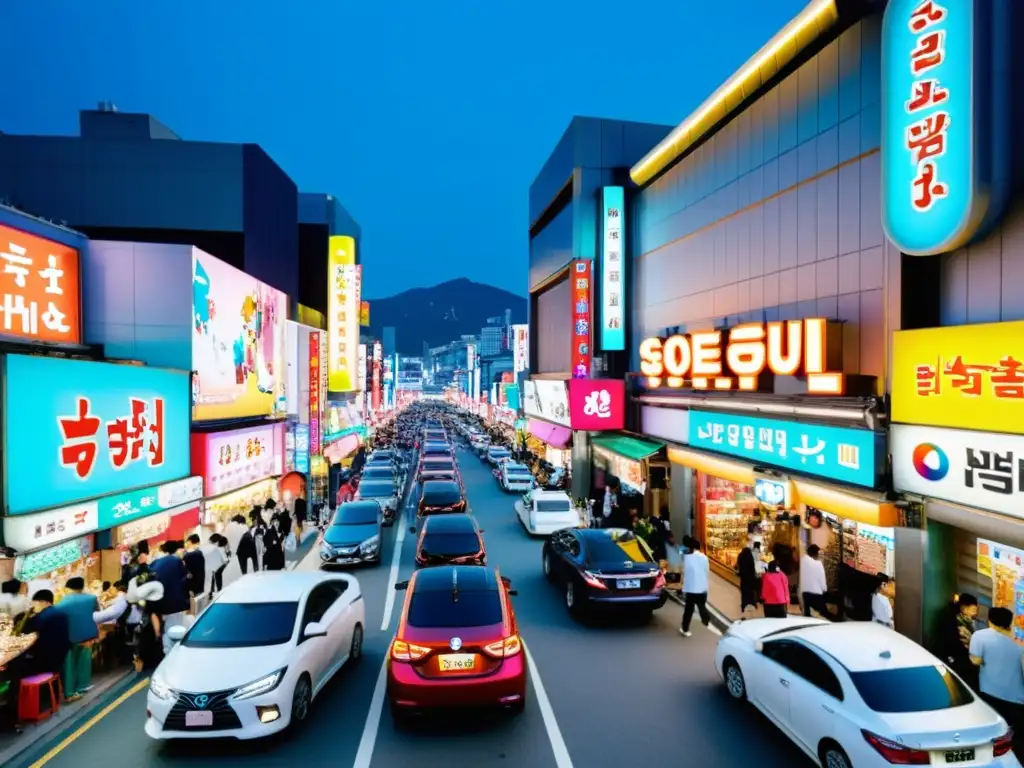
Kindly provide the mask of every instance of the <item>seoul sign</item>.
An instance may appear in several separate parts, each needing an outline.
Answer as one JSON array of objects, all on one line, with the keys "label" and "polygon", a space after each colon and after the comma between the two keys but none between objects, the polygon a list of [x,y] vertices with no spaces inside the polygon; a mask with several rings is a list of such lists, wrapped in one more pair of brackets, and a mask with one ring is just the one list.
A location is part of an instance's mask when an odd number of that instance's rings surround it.
[{"label": "seoul sign", "polygon": [[845,393],[845,374],[828,371],[828,324],[826,319],[812,319],[746,324],[734,327],[726,334],[721,331],[707,331],[644,339],[640,346],[640,369],[650,387],[656,388],[664,385],[673,388],[688,386],[693,389],[726,391],[730,390],[753,391],[758,390],[758,378],[766,369],[779,376],[805,375],[808,394],[838,396]]}]

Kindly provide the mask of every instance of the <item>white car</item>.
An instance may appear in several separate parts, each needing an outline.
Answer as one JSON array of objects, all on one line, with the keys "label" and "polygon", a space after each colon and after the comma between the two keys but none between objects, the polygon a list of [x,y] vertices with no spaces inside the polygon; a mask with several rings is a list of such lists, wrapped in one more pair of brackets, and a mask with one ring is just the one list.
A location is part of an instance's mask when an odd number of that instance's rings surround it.
[{"label": "white car", "polygon": [[506,461],[501,466],[500,484],[506,492],[521,492],[523,493],[531,491],[535,485],[534,479],[528,467],[524,465]]},{"label": "white car", "polygon": [[567,493],[559,491],[532,490],[514,504],[517,515],[529,534],[539,536],[546,536],[563,529],[581,527],[582,521],[579,513],[573,506]]},{"label": "white car", "polygon": [[309,571],[252,573],[228,586],[186,632],[182,626],[169,629],[169,637],[177,643],[152,674],[147,700],[146,734],[154,739],[257,738],[271,735],[306,719],[313,700],[327,682],[345,663],[358,661],[362,654],[366,610],[357,578],[344,574]]},{"label": "white car", "polygon": [[502,462],[508,460],[511,456],[511,452],[506,448],[502,446],[491,446],[487,448],[486,458],[485,456],[487,462],[494,466],[498,465]]},{"label": "white car", "polygon": [[769,619],[735,621],[718,643],[715,664],[732,698],[751,702],[820,765],[830,768],[865,768],[897,765],[1021,766],[1012,751],[1011,735],[1006,722],[937,658],[905,636],[874,622],[831,623],[820,619]]}]

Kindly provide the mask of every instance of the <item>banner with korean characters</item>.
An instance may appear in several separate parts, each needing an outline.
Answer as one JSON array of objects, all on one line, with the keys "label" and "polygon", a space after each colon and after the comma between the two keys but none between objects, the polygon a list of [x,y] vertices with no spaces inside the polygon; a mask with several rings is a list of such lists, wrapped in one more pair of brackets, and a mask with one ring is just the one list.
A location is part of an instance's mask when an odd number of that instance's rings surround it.
[{"label": "banner with korean characters", "polygon": [[5,459],[4,490],[7,514],[14,515],[68,505],[78,500],[104,496],[131,488],[145,487],[189,476],[190,382],[189,372],[126,364],[117,364],[38,356],[7,355],[5,359],[4,415]]},{"label": "banner with korean characters", "polygon": [[1024,321],[896,331],[893,341],[892,420],[899,423],[929,425],[993,432],[1024,433]]},{"label": "banner with korean characters", "polygon": [[3,517],[3,545],[20,553],[35,551],[95,532],[98,528],[98,506],[94,500],[69,506],[26,515],[7,516]]},{"label": "banner with korean characters", "polygon": [[600,346],[603,351],[625,351],[625,305],[626,301],[624,188],[619,186],[603,187],[603,230],[601,260],[601,317]]},{"label": "banner with korean characters", "polygon": [[205,454],[205,465],[206,497],[214,497],[239,489],[263,479],[284,474],[284,440],[285,424],[276,424],[216,433],[194,435],[196,452]]},{"label": "banner with korean characters", "polygon": [[704,411],[691,409],[688,427],[690,446],[743,459],[758,465],[765,465],[845,483],[871,488],[878,487],[884,477],[885,435],[864,429],[830,426]]},{"label": "banner with korean characters", "polygon": [[893,469],[893,483],[896,490],[944,500],[1024,519],[1024,436],[896,424],[890,427],[890,445]]},{"label": "banner with korean characters", "polygon": [[570,267],[570,292],[572,303],[572,346],[570,362],[573,378],[589,378],[592,361],[591,345],[592,329],[592,264],[590,260],[574,260]]},{"label": "banner with korean characters", "polygon": [[321,450],[321,358],[320,354],[321,342],[321,331],[312,329],[309,333],[309,370],[308,375],[309,399],[309,413],[308,417],[309,431],[309,451],[314,455],[319,455]]}]

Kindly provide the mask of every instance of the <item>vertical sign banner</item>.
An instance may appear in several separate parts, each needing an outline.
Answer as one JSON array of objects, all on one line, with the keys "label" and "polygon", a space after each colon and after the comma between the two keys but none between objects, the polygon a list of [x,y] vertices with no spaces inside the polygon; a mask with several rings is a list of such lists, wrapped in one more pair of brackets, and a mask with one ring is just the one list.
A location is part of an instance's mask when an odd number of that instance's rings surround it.
[{"label": "vertical sign banner", "polygon": [[361,327],[368,327],[370,324],[370,301],[360,300],[360,311],[359,318]]},{"label": "vertical sign banner", "polygon": [[1000,100],[1003,66],[995,57],[1004,57],[1005,45],[992,44],[1004,25],[993,23],[990,3],[985,0],[890,0],[884,12],[882,36],[883,100],[882,139],[882,208],[885,233],[904,253],[923,256],[947,252],[966,244],[1000,213],[1003,195],[993,187],[1001,185],[1006,159],[991,120],[1004,117],[996,102]]},{"label": "vertical sign banner", "polygon": [[603,188],[603,230],[601,264],[601,324],[600,341],[601,349],[607,351],[625,351],[625,305],[626,301],[625,260],[624,193],[623,187],[615,186]]},{"label": "vertical sign banner", "polygon": [[319,331],[311,331],[309,336],[309,452],[313,455],[320,455],[321,446],[320,409],[320,344]]},{"label": "vertical sign banner", "polygon": [[328,330],[330,335],[328,361],[329,390],[336,392],[349,392],[357,389],[356,370],[358,363],[359,329],[359,269],[355,262],[355,240],[347,236],[332,236],[329,241],[328,280],[329,290],[328,303]]},{"label": "vertical sign banner", "polygon": [[517,374],[529,368],[529,326],[526,324],[519,324],[511,326],[513,338],[513,358],[514,372]]},{"label": "vertical sign banner", "polygon": [[475,345],[470,344],[466,346],[467,354],[467,369],[472,371],[475,367],[476,360],[476,352]]},{"label": "vertical sign banner", "polygon": [[571,358],[572,378],[588,378],[591,370],[591,329],[592,263],[588,260],[574,260],[571,266],[569,278],[571,282],[570,292],[572,303],[572,315],[573,321]]},{"label": "vertical sign banner", "polygon": [[329,386],[328,346],[329,347],[327,331],[318,331],[320,356],[320,395],[319,410],[321,426],[321,445],[323,442],[323,438],[327,399]]},{"label": "vertical sign banner", "polygon": [[372,375],[371,406],[374,411],[378,411],[381,407],[382,394],[383,352],[382,344],[378,341],[373,343],[372,366]]},{"label": "vertical sign banner", "polygon": [[358,349],[358,358],[356,378],[356,389],[363,392],[366,388],[368,368],[367,361],[367,344],[359,344]]}]

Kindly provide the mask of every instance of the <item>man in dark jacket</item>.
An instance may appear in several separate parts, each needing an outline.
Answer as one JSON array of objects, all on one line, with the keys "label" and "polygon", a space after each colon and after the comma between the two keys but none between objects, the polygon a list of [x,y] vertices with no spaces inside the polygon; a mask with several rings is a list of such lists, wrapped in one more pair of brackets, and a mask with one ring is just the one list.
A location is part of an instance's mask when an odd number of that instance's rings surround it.
[{"label": "man in dark jacket", "polygon": [[741,603],[741,614],[749,606],[756,609],[758,599],[757,580],[757,573],[755,561],[751,548],[749,546],[741,549],[737,558],[737,568],[740,581]]},{"label": "man in dark jacket", "polygon": [[978,676],[977,669],[970,659],[969,649],[978,613],[978,599],[970,594],[965,593],[960,595],[949,607],[939,626],[937,655],[942,659],[974,689],[978,689]]},{"label": "man in dark jacket", "polygon": [[182,559],[177,555],[177,551],[182,548],[182,541],[168,541],[161,546],[162,556],[154,559],[149,566],[151,574],[160,582],[164,590],[164,596],[153,609],[161,616],[160,631],[164,653],[169,653],[173,645],[168,635],[168,631],[171,627],[184,625],[185,614],[191,608],[188,589],[188,573]]},{"label": "man in dark jacket", "polygon": [[206,571],[205,556],[201,549],[201,537],[193,532],[186,541],[186,553],[182,559],[187,573],[187,586],[191,597],[195,598],[204,592]]}]

